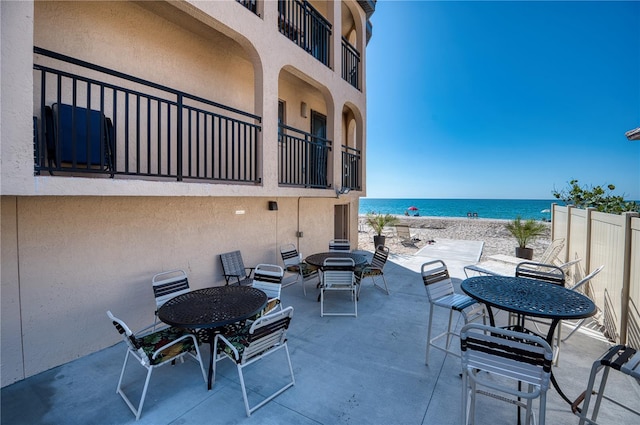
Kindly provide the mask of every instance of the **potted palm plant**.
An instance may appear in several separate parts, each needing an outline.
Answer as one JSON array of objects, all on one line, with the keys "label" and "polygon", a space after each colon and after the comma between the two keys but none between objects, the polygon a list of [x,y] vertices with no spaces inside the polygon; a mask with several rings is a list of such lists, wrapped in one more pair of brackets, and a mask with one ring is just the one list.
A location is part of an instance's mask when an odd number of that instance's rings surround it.
[{"label": "potted palm plant", "polygon": [[383,228],[389,225],[394,225],[399,221],[398,218],[390,214],[374,214],[368,213],[366,219],[366,223],[373,229],[376,234],[374,237],[374,247],[385,244],[386,237],[382,235]]},{"label": "potted palm plant", "polygon": [[516,219],[506,224],[507,230],[516,238],[518,245],[515,251],[515,257],[531,260],[533,257],[533,249],[526,246],[528,242],[544,234],[546,227],[544,224],[534,221],[536,220],[531,219],[523,221],[519,215]]}]

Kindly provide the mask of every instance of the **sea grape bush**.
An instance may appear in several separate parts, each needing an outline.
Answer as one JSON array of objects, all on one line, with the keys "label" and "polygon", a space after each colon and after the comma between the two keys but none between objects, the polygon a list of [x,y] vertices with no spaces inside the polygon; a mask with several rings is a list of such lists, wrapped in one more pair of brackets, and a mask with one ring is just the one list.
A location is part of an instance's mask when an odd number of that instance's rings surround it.
[{"label": "sea grape bush", "polygon": [[615,189],[615,185],[609,184],[604,188],[601,186],[580,186],[577,179],[574,179],[569,182],[569,187],[558,191],[553,189],[552,194],[556,199],[562,200],[566,205],[572,205],[578,208],[586,208],[590,207],[594,208],[598,211],[607,213],[618,214],[629,211],[634,212],[640,212],[640,204],[634,201],[625,201],[624,196],[616,195],[612,193]]}]

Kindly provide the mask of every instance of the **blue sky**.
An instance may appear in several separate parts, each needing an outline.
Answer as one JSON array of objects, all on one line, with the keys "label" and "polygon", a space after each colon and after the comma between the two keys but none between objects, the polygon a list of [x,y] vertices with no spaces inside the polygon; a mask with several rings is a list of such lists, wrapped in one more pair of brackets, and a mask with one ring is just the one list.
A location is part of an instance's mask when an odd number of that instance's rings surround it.
[{"label": "blue sky", "polygon": [[615,184],[614,194],[640,201],[640,141],[629,142],[623,133],[640,125],[640,2],[474,2],[378,0],[372,19],[373,36],[367,47],[367,198],[437,198],[552,199],[551,191],[566,188],[570,179],[578,179],[580,184],[591,186]]}]

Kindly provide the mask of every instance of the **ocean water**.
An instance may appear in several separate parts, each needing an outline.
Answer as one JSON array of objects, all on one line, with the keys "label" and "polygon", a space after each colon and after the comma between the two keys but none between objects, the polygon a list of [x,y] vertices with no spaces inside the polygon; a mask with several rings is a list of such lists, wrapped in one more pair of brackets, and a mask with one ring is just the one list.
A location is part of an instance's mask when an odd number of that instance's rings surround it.
[{"label": "ocean water", "polygon": [[[524,219],[547,220],[551,218],[550,210],[552,202],[561,203],[556,200],[524,200],[502,199],[390,199],[360,198],[359,214],[365,214],[371,212],[387,214],[403,214],[407,211],[410,215],[452,217],[467,217],[468,213],[477,213],[478,218],[497,219],[514,219],[519,216]],[[408,210],[409,207],[414,207],[418,210]]]}]

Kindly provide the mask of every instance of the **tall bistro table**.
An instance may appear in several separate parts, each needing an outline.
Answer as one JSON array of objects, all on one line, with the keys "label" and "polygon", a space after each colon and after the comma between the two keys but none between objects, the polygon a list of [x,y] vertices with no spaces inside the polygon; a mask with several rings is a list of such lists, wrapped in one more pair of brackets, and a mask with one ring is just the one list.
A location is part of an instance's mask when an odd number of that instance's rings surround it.
[{"label": "tall bistro table", "polygon": [[260,312],[265,306],[267,302],[267,295],[262,291],[249,286],[221,286],[207,288],[191,291],[168,300],[158,311],[158,319],[172,326],[196,330],[201,329],[207,332],[211,351],[208,376],[208,389],[211,390],[214,355],[214,336],[223,327],[249,318]]},{"label": "tall bistro table", "polygon": [[[592,300],[582,294],[552,283],[528,278],[505,276],[476,276],[464,280],[461,284],[462,291],[486,305],[489,315],[491,326],[495,326],[495,322],[492,307],[511,312],[517,315],[517,322],[515,330],[523,332],[526,316],[551,319],[551,324],[545,339],[553,348],[553,335],[560,320],[567,319],[579,319],[589,317],[596,313],[596,307]],[[552,370],[551,379],[552,383],[557,391],[566,402],[572,403],[561,390],[556,381]]]}]

